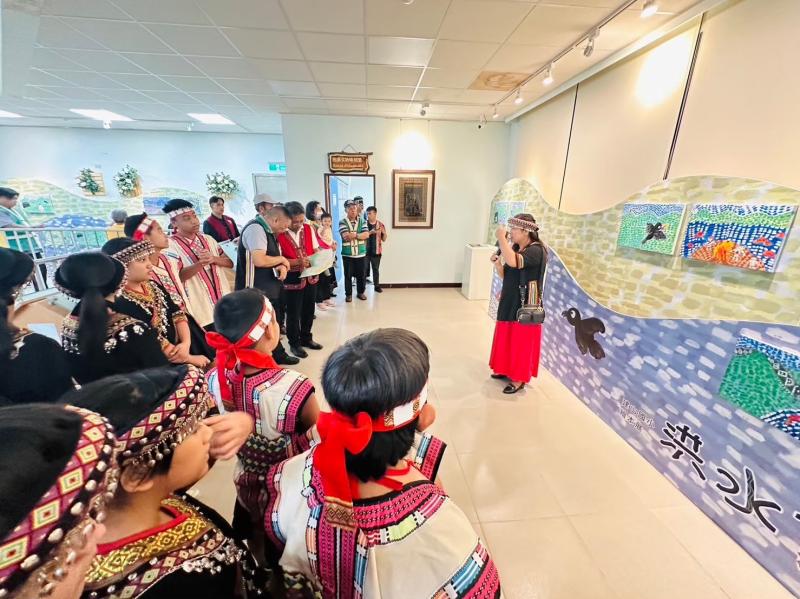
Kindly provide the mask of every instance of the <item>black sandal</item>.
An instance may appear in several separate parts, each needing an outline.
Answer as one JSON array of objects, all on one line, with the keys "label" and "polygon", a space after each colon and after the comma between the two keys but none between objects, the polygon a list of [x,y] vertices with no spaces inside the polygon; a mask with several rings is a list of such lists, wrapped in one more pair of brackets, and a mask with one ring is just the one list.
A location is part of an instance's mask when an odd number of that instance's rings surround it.
[{"label": "black sandal", "polygon": [[492,379],[506,379],[508,378],[507,375],[493,373],[493,374],[490,375]]},{"label": "black sandal", "polygon": [[503,394],[514,394],[521,390],[525,387],[525,383],[520,383],[519,386],[515,386],[513,383],[509,383],[503,390]]}]

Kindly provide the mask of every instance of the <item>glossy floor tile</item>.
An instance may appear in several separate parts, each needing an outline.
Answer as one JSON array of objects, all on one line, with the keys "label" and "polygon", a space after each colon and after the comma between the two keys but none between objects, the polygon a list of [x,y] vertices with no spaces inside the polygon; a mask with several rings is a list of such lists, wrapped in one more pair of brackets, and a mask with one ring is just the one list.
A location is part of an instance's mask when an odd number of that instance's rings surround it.
[{"label": "glossy floor tile", "polygon": [[[455,289],[389,289],[376,297],[369,286],[368,300],[344,304],[342,296],[336,309],[318,313],[313,336],[326,347],[303,360],[298,369],[318,384],[325,359],[332,349],[355,335],[380,327],[402,327],[415,331],[431,348],[430,398],[439,413],[432,431],[449,444],[440,473],[441,482],[486,541],[500,571],[505,597],[516,599],[789,599],[792,595],[550,374],[544,372],[522,392],[512,396],[502,395],[502,383],[489,379],[487,364],[493,326],[486,314],[486,302],[469,302]],[[233,507],[232,463],[219,463],[193,491],[228,517]],[[324,404],[324,394],[318,386],[318,396]]]}]

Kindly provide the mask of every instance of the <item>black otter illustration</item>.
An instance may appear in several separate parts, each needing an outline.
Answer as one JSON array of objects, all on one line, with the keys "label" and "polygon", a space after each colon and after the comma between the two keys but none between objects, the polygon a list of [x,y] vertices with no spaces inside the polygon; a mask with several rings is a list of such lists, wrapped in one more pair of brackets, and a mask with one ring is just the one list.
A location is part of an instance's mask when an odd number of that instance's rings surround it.
[{"label": "black otter illustration", "polygon": [[579,309],[572,307],[561,313],[575,329],[575,337],[577,346],[584,356],[588,351],[595,359],[599,360],[605,357],[605,353],[601,345],[593,336],[598,333],[605,333],[605,325],[600,319],[593,317],[582,319]]}]

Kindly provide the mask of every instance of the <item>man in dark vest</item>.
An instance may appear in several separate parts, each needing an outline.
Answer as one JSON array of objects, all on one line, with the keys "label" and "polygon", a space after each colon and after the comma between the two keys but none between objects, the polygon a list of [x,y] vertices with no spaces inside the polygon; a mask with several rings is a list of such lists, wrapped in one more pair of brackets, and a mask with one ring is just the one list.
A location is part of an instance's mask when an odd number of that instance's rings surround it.
[{"label": "man in dark vest", "polygon": [[[282,321],[283,298],[283,282],[289,270],[289,261],[281,255],[277,236],[288,229],[291,220],[286,209],[282,206],[273,206],[271,202],[261,196],[256,196],[256,207],[258,214],[255,219],[247,223],[242,230],[238,250],[235,289],[253,288],[261,290],[270,301],[278,318],[278,322]],[[299,359],[287,353],[281,341],[273,351],[273,356],[277,363],[287,365],[299,364]]]}]

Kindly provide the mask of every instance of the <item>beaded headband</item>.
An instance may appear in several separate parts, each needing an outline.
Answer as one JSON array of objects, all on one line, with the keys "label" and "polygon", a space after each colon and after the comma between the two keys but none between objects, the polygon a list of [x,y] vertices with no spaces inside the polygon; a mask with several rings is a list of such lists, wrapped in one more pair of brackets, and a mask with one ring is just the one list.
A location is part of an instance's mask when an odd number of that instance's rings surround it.
[{"label": "beaded headband", "polygon": [[37,505],[7,538],[0,540],[0,598],[8,597],[33,577],[40,598],[51,594],[60,580],[64,579],[69,568],[76,560],[78,551],[90,540],[96,524],[105,520],[105,504],[112,499],[118,485],[119,470],[115,458],[115,438],[112,427],[107,419],[92,411],[65,405],[65,409],[78,413],[83,418],[81,434],[74,453],[53,485],[41,498]]},{"label": "beaded headband", "polygon": [[154,222],[152,218],[145,216],[141,222],[136,228],[132,236],[133,239],[139,241],[146,235]]},{"label": "beaded headband", "polygon": [[[67,296],[78,300],[82,299],[82,295],[75,291],[71,290],[58,281],[58,271],[56,271],[56,275],[54,278],[54,286],[62,293]],[[123,265],[123,275],[118,285],[114,291],[114,295],[119,296],[127,283],[128,276],[127,275],[127,268],[125,268],[125,264],[114,256],[108,256],[113,260]]]},{"label": "beaded headband", "polygon": [[131,262],[146,258],[153,254],[155,252],[155,248],[149,240],[142,240],[111,255],[114,258],[118,260],[127,266]]},{"label": "beaded headband", "polygon": [[509,227],[514,228],[520,229],[529,232],[539,232],[539,226],[534,222],[514,217],[508,219],[507,223]]},{"label": "beaded headband", "polygon": [[152,412],[131,428],[128,432],[119,435],[120,461],[122,466],[141,465],[152,468],[173,451],[176,447],[197,430],[198,425],[206,416],[210,405],[207,385],[201,370],[189,365],[187,374],[173,393]]},{"label": "beaded headband", "polygon": [[174,218],[182,214],[189,212],[195,212],[194,207],[182,207],[166,213],[170,218]]}]

